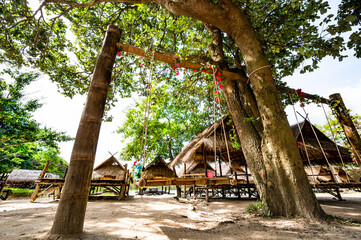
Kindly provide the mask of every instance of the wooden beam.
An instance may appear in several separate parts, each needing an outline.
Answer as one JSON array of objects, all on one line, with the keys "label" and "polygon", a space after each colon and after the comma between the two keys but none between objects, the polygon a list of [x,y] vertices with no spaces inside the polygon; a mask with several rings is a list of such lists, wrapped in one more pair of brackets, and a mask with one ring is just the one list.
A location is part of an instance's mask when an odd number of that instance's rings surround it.
[{"label": "wooden beam", "polygon": [[359,166],[361,166],[361,140],[356,128],[340,94],[336,93],[329,96],[332,99],[338,102],[337,106],[333,107],[334,111],[333,111],[340,123],[350,145],[353,153],[354,153],[356,160]]},{"label": "wooden beam", "polygon": [[[151,60],[154,56],[154,61],[159,61],[170,64],[175,64],[174,53],[159,53],[154,51],[150,51],[146,52],[146,51],[140,48],[133,46],[121,43],[116,43],[117,47],[120,51],[123,51],[131,54],[140,56]],[[186,60],[182,60],[179,62],[179,66],[184,68],[198,70],[205,67],[206,73],[213,74],[213,70],[207,68],[203,65],[198,63],[194,63]],[[222,69],[222,73],[225,78],[229,79],[242,81],[248,84],[248,78],[237,73],[229,71],[223,70]],[[304,93],[304,97],[308,99],[315,100],[320,100],[322,103],[329,104],[331,100],[308,93]],[[288,87],[277,85],[276,87],[278,91],[285,93],[296,94],[297,90]]]},{"label": "wooden beam", "polygon": [[[40,183],[37,183],[37,184],[32,195],[30,199],[30,202],[34,202],[38,196],[38,192],[40,188]],[[39,175],[38,181],[40,181],[41,182],[46,173],[47,170],[49,165],[50,161],[47,161],[40,176]]]},{"label": "wooden beam", "polygon": [[[175,54],[171,53],[160,53],[152,51],[148,52],[140,48],[125,44],[120,43],[116,43],[119,50],[143,57],[148,59],[152,59],[154,55],[154,61],[159,61],[170,64],[175,64],[175,57],[174,59]],[[189,69],[198,70],[204,68],[206,72],[206,73],[213,74],[213,70],[205,67],[204,65],[197,63],[190,62],[190,61],[183,60],[179,62],[179,67],[181,67]],[[247,82],[247,78],[240,75],[239,74],[227,71],[222,71],[224,77],[232,79],[240,80],[246,82]]]}]

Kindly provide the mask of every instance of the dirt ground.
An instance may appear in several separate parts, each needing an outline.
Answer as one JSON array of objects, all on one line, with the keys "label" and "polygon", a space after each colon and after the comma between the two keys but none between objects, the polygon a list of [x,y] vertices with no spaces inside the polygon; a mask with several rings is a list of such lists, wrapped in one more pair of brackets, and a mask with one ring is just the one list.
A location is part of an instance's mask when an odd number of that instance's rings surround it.
[{"label": "dirt ground", "polygon": [[[106,200],[89,201],[84,227],[85,233],[80,237],[74,237],[74,239],[142,239],[157,240],[168,239],[172,240],[201,239],[231,240],[238,239],[361,239],[361,224],[336,221],[328,223],[313,223],[300,218],[270,218],[253,216],[245,212],[246,206],[255,202],[247,200],[213,200],[207,204],[204,200],[178,200],[168,194],[163,196],[135,196],[122,201]],[[23,200],[0,201],[0,239],[43,239],[47,232],[51,228],[58,202],[40,199],[35,203],[30,203],[28,199]],[[316,194],[327,214],[339,216],[343,218],[361,221],[361,193],[344,193],[343,196],[347,201],[336,201],[328,194]]]}]

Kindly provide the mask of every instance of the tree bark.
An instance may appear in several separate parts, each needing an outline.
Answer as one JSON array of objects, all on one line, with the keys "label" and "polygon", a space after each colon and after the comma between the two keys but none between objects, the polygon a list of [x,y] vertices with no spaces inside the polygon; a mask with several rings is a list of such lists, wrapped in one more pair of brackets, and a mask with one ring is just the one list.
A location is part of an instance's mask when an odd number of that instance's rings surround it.
[{"label": "tree bark", "polygon": [[[203,0],[175,1],[165,1],[159,0],[158,2],[173,13],[188,16],[211,24],[220,29],[232,37],[239,48],[246,66],[259,111],[262,122],[263,131],[262,144],[262,151],[263,155],[266,181],[264,187],[258,190],[264,191],[262,195],[267,196],[266,203],[271,214],[284,216],[295,215],[318,219],[323,218],[325,214],[319,204],[308,182],[297,146],[281,103],[271,71],[256,34],[246,15],[229,0],[222,1],[218,4]],[[237,129],[238,135],[241,137],[242,133]],[[234,120],[240,116],[232,115]]]},{"label": "tree bark", "polygon": [[120,37],[120,30],[115,26],[109,25],[100,54],[97,60],[84,109],[82,114],[72,152],[69,169],[65,182],[59,205],[55,217],[52,228],[50,232],[52,235],[73,234],[78,234],[82,233],[91,180],[97,145],[108,90],[117,50],[115,43],[119,41]]},{"label": "tree bark", "polygon": [[361,140],[359,135],[350,115],[349,114],[341,96],[338,92],[334,94],[330,95],[330,99],[339,101],[338,105],[333,107],[335,113],[341,125],[353,152],[357,161],[358,165],[361,166]]}]

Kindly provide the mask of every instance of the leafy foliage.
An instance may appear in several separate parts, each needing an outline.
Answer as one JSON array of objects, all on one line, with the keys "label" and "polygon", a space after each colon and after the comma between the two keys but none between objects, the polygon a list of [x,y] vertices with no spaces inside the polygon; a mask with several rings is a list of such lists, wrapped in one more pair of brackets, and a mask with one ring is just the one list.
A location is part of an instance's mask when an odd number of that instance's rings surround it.
[{"label": "leafy foliage", "polygon": [[[337,118],[331,113],[327,114],[328,119],[330,124],[326,124],[318,127],[325,135],[331,139],[335,139],[336,143],[337,143],[350,149],[350,147],[346,137],[342,128]],[[354,123],[359,134],[361,135],[361,129],[360,125],[361,121],[361,116],[359,115],[355,115],[351,117]]]},{"label": "leafy foliage", "polygon": [[[150,116],[148,120],[147,145],[146,158],[148,162],[155,158],[156,156],[172,160],[181,150],[185,142],[189,141],[211,123],[213,117],[213,113],[210,108],[209,104],[203,105],[198,103],[210,93],[203,90],[207,88],[203,79],[198,82],[196,78],[195,83],[185,81],[184,85],[179,84],[171,85],[162,83],[162,86],[158,87],[153,85],[149,110]],[[141,146],[145,146],[143,142],[145,138],[144,128],[145,124],[145,111],[148,109],[146,103],[146,98],[135,104],[135,107],[128,110],[126,114],[126,120],[121,128],[118,129],[118,133],[122,134],[127,143],[120,156],[125,160],[133,160],[134,157],[139,157],[136,161],[141,159],[142,154]],[[192,92],[198,91],[198,95]]]},{"label": "leafy foliage", "polygon": [[338,23],[330,25],[327,30],[330,34],[334,35],[346,32],[350,32],[354,28],[355,30],[351,34],[347,43],[347,47],[355,50],[355,56],[359,58],[361,57],[361,2],[358,0],[342,0],[339,7],[336,18],[337,22]]},{"label": "leafy foliage", "polygon": [[12,78],[13,82],[8,84],[4,79],[0,79],[0,157],[0,171],[11,171],[12,168],[17,167],[29,169],[40,168],[44,161],[48,160],[52,160],[59,163],[66,163],[56,155],[60,153],[58,147],[58,142],[67,141],[72,140],[62,132],[57,132],[45,127],[41,127],[32,117],[32,113],[42,106],[37,99],[24,102],[23,99],[24,96],[23,89],[37,78],[38,74],[29,72],[21,73],[18,71],[4,70],[1,74]]},{"label": "leafy foliage", "polygon": [[[155,51],[177,53],[180,61],[186,60],[205,64],[214,63],[211,58],[212,38],[202,22],[188,17],[173,14],[157,3],[167,0],[142,4],[134,4],[118,1],[46,1],[36,10],[31,8],[26,1],[18,0],[14,1],[0,0],[0,23],[3,30],[0,34],[0,61],[7,61],[16,65],[25,65],[35,67],[49,75],[52,81],[56,82],[63,93],[71,97],[78,93],[82,94],[87,91],[92,71],[108,24],[115,24],[122,30],[120,42]],[[129,97],[134,92],[140,97],[147,96],[147,70],[152,64],[155,68],[152,100],[148,151],[161,153],[163,157],[170,158],[181,149],[182,145],[209,123],[210,102],[213,101],[212,79],[204,78],[201,73],[178,69],[174,70],[171,66],[158,62],[154,62],[125,53],[117,58],[112,77],[112,91],[108,98],[106,110],[110,109],[118,97]],[[324,26],[330,23],[333,17],[326,14],[329,7],[327,2],[320,0],[253,1],[233,0],[232,2],[246,14],[256,32],[269,61],[276,79],[280,82],[282,77],[290,75],[300,67],[302,72],[315,70],[320,60],[328,55],[342,59],[341,51],[345,49],[341,36],[328,34],[316,24]],[[145,105],[144,100],[127,112],[127,119],[124,125],[118,130],[128,142],[122,154],[125,159],[129,159],[133,156],[139,156],[143,124],[143,113]],[[245,73],[246,69],[240,51],[231,37],[222,32],[224,57],[221,63],[222,67],[238,73]],[[222,8],[223,1],[212,1],[216,7]],[[167,146],[166,142],[172,142],[172,147]]]}]

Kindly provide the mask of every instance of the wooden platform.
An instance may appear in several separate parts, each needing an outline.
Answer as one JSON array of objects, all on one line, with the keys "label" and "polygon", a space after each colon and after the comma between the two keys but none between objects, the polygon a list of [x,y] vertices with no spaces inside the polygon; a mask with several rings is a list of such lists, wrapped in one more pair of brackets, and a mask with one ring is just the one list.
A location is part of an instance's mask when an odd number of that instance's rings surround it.
[{"label": "wooden platform", "polygon": [[[38,180],[35,181],[36,187],[31,197],[30,202],[34,202],[38,198],[43,195],[52,193],[54,198],[60,198],[61,191],[65,181],[65,175],[63,179],[50,179],[44,178],[46,172],[49,164],[54,164],[48,160]],[[118,195],[118,199],[122,198],[129,194],[129,187],[130,185],[129,180],[130,176],[129,171],[125,169],[124,174],[124,180],[116,179],[95,179],[91,180],[91,192],[96,190],[97,187],[101,187],[113,192]],[[45,189],[40,192],[39,191],[42,186],[42,189],[45,185]]]},{"label": "wooden platform", "polygon": [[168,186],[173,185],[177,186],[190,185],[217,185],[230,184],[230,178],[226,177],[217,177],[213,178],[201,177],[197,177],[195,178],[169,178],[159,179],[149,180],[145,180],[145,186]]},{"label": "wooden platform", "polygon": [[9,175],[7,173],[4,173],[0,174],[0,198],[1,200],[5,200],[12,194],[12,190],[10,189],[5,189],[5,187],[9,187],[8,183],[7,185],[7,180]]}]

